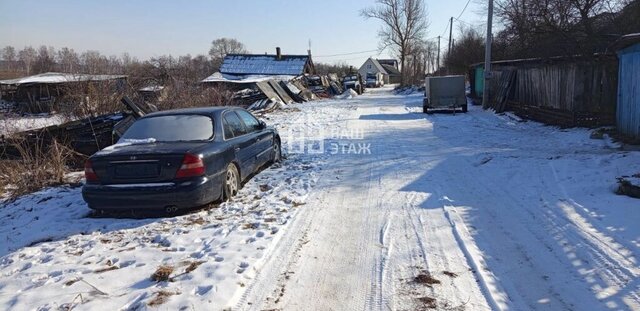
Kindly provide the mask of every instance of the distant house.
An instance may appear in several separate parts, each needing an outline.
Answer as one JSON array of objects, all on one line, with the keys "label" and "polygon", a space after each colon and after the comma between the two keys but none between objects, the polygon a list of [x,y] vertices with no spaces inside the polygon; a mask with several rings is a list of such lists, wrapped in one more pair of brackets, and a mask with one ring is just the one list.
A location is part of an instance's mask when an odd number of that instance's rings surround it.
[{"label": "distant house", "polygon": [[618,91],[618,95],[616,117],[616,124],[619,131],[623,134],[640,141],[640,78],[638,74],[640,71],[640,33],[623,36],[614,46],[618,52],[619,64]]},{"label": "distant house", "polygon": [[385,84],[390,84],[400,83],[400,72],[397,67],[397,60],[382,60],[370,58],[365,61],[358,71],[362,76],[366,76],[367,73],[382,73]]},{"label": "distant house", "polygon": [[127,76],[123,75],[105,75],[77,74],[53,72],[39,74],[15,79],[4,80],[0,80],[0,97],[5,101],[18,103],[24,111],[36,113],[41,112],[48,112],[52,109],[57,100],[67,94],[73,89],[74,95],[83,95],[89,90],[89,86],[98,87],[107,87],[111,90],[118,91],[125,89]]},{"label": "distant house", "polygon": [[384,68],[380,65],[378,61],[372,58],[368,58],[365,62],[360,68],[358,71],[359,74],[364,77],[369,73],[375,74],[380,73],[382,73],[384,78],[384,82],[388,84],[388,75]]},{"label": "distant house", "polygon": [[280,48],[276,48],[276,54],[272,55],[264,54],[230,54],[225,57],[221,66],[220,71],[203,80],[202,83],[226,82],[250,83],[263,80],[270,79],[290,80],[292,78],[306,74],[315,74],[315,69],[310,52],[306,55],[282,55]]}]

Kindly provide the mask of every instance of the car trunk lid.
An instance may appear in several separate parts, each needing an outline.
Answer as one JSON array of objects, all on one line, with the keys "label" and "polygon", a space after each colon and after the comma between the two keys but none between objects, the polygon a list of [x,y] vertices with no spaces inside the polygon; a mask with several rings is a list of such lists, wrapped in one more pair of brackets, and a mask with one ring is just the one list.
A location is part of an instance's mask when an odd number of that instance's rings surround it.
[{"label": "car trunk lid", "polygon": [[148,144],[118,146],[116,145],[112,148],[101,151],[91,158],[93,168],[99,179],[101,184],[128,184],[151,183],[161,183],[173,181],[186,153],[192,152],[203,144],[201,143],[154,143]]}]

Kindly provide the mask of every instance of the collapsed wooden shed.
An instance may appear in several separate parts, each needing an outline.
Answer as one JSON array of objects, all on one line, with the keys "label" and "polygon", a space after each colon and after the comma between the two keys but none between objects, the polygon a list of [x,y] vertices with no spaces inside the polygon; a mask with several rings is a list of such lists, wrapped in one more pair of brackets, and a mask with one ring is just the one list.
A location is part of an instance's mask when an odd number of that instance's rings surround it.
[{"label": "collapsed wooden shed", "polygon": [[85,97],[90,89],[109,89],[115,92],[123,90],[126,86],[127,75],[100,75],[48,72],[16,79],[4,80],[0,80],[0,95],[3,100],[16,103],[22,111],[32,113],[50,112],[55,108],[56,102],[70,93],[77,96]]}]

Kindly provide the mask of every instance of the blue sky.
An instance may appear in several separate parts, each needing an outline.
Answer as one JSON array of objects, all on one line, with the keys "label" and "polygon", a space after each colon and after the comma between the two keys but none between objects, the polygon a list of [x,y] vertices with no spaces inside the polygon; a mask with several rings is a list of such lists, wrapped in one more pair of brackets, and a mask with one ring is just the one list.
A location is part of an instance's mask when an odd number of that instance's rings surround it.
[{"label": "blue sky", "polygon": [[[44,44],[58,48],[66,46],[78,51],[96,50],[108,55],[119,55],[124,52],[142,59],[162,55],[206,54],[213,39],[223,37],[236,38],[245,44],[250,51],[255,53],[274,52],[276,46],[280,46],[285,54],[305,54],[310,40],[315,62],[344,62],[359,66],[368,56],[377,56],[376,52],[344,56],[326,57],[321,56],[372,50],[378,47],[377,31],[380,27],[379,21],[363,19],[359,14],[360,9],[374,5],[374,0],[332,0],[310,1],[276,0],[263,1],[253,0],[218,1],[211,0],[177,1],[136,1],[114,0],[103,1],[61,0],[44,1],[28,0],[0,0],[0,47],[10,45],[20,49],[28,45],[36,47]],[[428,37],[434,37],[443,33],[450,16],[458,17],[468,0],[426,0],[430,25]],[[461,20],[480,26],[479,6],[472,0]],[[386,57],[388,53],[384,52],[379,57]]]}]

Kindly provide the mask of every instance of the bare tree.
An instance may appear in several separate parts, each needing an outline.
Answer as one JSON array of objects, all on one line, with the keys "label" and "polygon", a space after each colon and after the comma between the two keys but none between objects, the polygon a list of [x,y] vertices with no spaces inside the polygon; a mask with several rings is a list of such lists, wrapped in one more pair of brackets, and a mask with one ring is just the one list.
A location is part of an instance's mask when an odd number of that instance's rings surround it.
[{"label": "bare tree", "polygon": [[451,52],[446,55],[445,61],[445,65],[452,74],[466,74],[470,65],[483,61],[484,57],[484,38],[478,31],[471,27],[461,27],[461,36],[456,40],[456,44],[452,47]]},{"label": "bare tree", "polygon": [[407,78],[409,84],[417,84],[424,79],[425,74],[427,70],[427,65],[429,49],[429,45],[426,41],[422,40],[417,40],[410,45],[409,52],[407,56],[407,61],[406,68],[407,73],[405,75]]},{"label": "bare tree", "polygon": [[32,66],[35,60],[37,55],[36,51],[33,47],[29,46],[30,47],[25,47],[25,48],[18,52],[18,58],[20,62],[24,65],[24,71],[28,73],[26,74],[31,74],[32,72]]},{"label": "bare tree", "polygon": [[317,74],[328,74],[333,73],[339,76],[344,76],[352,72],[357,70],[357,68],[355,69],[350,66],[345,62],[340,62],[335,64],[321,63],[316,63],[314,64]]},{"label": "bare tree", "polygon": [[61,70],[68,73],[74,73],[79,72],[80,68],[80,59],[77,53],[72,49],[66,48],[68,47],[64,47],[57,52],[57,61],[59,65]]},{"label": "bare tree", "polygon": [[496,14],[501,20],[505,27],[496,37],[497,53],[501,53],[500,48],[506,49],[505,54],[511,57],[534,57],[558,55],[564,54],[569,55],[601,51],[609,45],[614,38],[610,34],[623,32],[621,27],[612,27],[619,16],[618,12],[626,4],[628,0],[496,0]]},{"label": "bare tree", "polygon": [[212,46],[209,51],[209,54],[213,62],[213,66],[217,71],[219,69],[225,56],[229,54],[236,54],[247,53],[245,45],[239,41],[235,39],[231,38],[220,38],[212,41]]},{"label": "bare tree", "polygon": [[366,18],[373,18],[382,21],[383,25],[378,34],[380,38],[383,48],[392,47],[399,56],[402,72],[401,84],[405,84],[405,67],[407,58],[413,45],[423,39],[428,27],[425,8],[422,0],[376,0],[376,6],[361,10],[361,15]]},{"label": "bare tree", "polygon": [[38,50],[36,57],[34,61],[32,69],[33,73],[40,73],[52,71],[54,70],[55,62],[55,51],[53,47],[49,47],[42,45]]},{"label": "bare tree", "polygon": [[82,72],[90,74],[101,74],[106,73],[109,66],[109,62],[108,58],[100,53],[101,52],[89,50],[84,52],[80,55],[80,59],[82,67]]},{"label": "bare tree", "polygon": [[438,68],[436,68],[437,56],[437,43],[433,41],[429,40],[425,42],[426,55],[427,59],[426,66],[426,71],[429,73],[434,72],[438,70]]},{"label": "bare tree", "polygon": [[2,59],[7,62],[6,63],[7,68],[6,69],[10,71],[14,69],[13,66],[14,61],[15,63],[16,57],[16,52],[14,47],[12,46],[7,46],[3,48],[2,53]]}]

